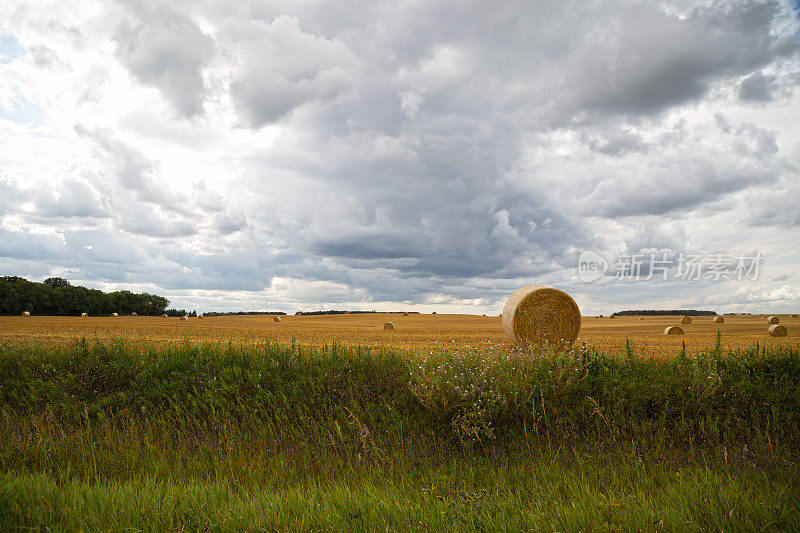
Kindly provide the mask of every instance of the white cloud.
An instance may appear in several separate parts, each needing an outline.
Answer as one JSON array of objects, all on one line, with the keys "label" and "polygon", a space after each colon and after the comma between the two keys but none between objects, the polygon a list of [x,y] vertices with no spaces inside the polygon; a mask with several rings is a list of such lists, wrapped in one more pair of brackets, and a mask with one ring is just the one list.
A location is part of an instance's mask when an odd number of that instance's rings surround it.
[{"label": "white cloud", "polygon": [[[797,277],[784,276],[797,267],[800,146],[797,120],[800,55],[797,16],[784,2],[514,2],[490,7],[483,3],[438,4],[251,2],[244,3],[128,0],[122,3],[5,2],[0,9],[0,227],[0,270],[35,277],[59,271],[97,287],[146,286],[192,308],[304,308],[327,305],[463,310],[496,312],[511,289],[530,282],[554,283],[573,292],[589,314],[659,302],[676,306],[789,307],[800,305]],[[583,248],[610,254],[642,251],[761,251],[767,261],[760,286],[670,284],[671,296],[664,301],[661,285],[576,284],[575,261]]]}]

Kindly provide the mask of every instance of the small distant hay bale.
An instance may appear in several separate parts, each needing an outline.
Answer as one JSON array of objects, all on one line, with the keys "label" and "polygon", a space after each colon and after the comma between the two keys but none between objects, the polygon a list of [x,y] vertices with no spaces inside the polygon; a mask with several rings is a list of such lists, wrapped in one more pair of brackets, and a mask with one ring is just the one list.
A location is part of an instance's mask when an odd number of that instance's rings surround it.
[{"label": "small distant hay bale", "polygon": [[482,314],[483,317],[487,316],[485,315],[487,314]]},{"label": "small distant hay bale", "polygon": [[81,312],[81,317],[87,317],[89,316],[88,313],[84,312],[82,314]]},{"label": "small distant hay bale", "polygon": [[604,315],[601,314],[596,317],[598,318],[604,318]]},{"label": "small distant hay bale", "polygon": [[684,331],[681,327],[673,325],[674,326],[669,326],[665,329],[664,334],[665,335],[683,335]]},{"label": "small distant hay bale", "polygon": [[644,320],[644,317],[640,317],[639,320]]},{"label": "small distant hay bale", "polygon": [[30,317],[31,315],[29,311],[23,311],[21,314],[21,316],[26,317]]},{"label": "small distant hay bale", "polygon": [[189,319],[189,317],[184,315],[185,316],[181,316],[180,319],[182,321],[188,321]]},{"label": "small distant hay bale", "polygon": [[775,337],[782,337],[787,335],[788,331],[786,327],[782,325],[778,324],[774,324],[768,327],[768,331],[769,335]]},{"label": "small distant hay bale", "polygon": [[434,315],[438,314],[434,311],[430,314]]},{"label": "small distant hay bale", "polygon": [[395,325],[391,322],[386,322],[383,327],[384,330],[393,330],[395,329]]},{"label": "small distant hay bale", "polygon": [[119,316],[118,313],[114,312],[115,313],[111,313],[111,317],[117,317]]},{"label": "small distant hay bale", "polygon": [[408,312],[403,312],[403,316],[406,317],[404,316],[408,316]]},{"label": "small distant hay bale", "polygon": [[279,316],[275,316],[273,319],[274,322],[281,322],[281,318]]},{"label": "small distant hay bale", "polygon": [[795,314],[791,315],[790,316],[791,319],[796,319],[797,317],[797,315],[793,315]]},{"label": "small distant hay bale", "polygon": [[198,314],[200,315],[197,315],[198,320],[199,319],[203,319],[205,318],[203,314]]},{"label": "small distant hay bale", "polygon": [[615,315],[611,315],[607,318],[611,319],[615,319]]},{"label": "small distant hay bale", "polygon": [[131,312],[132,316],[138,316],[137,312],[132,312],[132,314]]},{"label": "small distant hay bale", "polygon": [[713,319],[714,324],[715,323],[724,323],[724,318],[720,316],[718,316]]},{"label": "small distant hay bale", "polygon": [[693,319],[689,316],[684,315],[681,319],[681,324],[691,324],[692,320]]},{"label": "small distant hay bale", "polygon": [[567,293],[554,288],[541,285],[530,285],[517,290],[506,301],[502,314],[502,321],[505,332],[512,341],[519,346],[545,343],[552,344],[571,345],[577,339],[581,324],[581,317],[579,307]]},{"label": "small distant hay bale", "polygon": [[164,318],[168,318],[168,315],[166,314],[162,314],[161,317]]},{"label": "small distant hay bale", "polygon": [[770,316],[766,319],[768,324],[778,324],[779,322],[779,318],[776,316]]}]

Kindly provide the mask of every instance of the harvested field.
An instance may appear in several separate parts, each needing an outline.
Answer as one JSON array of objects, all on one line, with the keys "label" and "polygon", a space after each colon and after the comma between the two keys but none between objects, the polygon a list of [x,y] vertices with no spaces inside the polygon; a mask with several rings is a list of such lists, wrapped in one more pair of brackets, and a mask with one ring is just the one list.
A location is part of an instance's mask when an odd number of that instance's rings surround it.
[{"label": "harvested field", "polygon": [[[269,340],[284,343],[296,342],[316,346],[331,344],[380,346],[414,350],[428,350],[446,343],[454,347],[474,346],[487,343],[511,348],[513,344],[504,333],[500,318],[474,315],[428,314],[412,314],[406,317],[390,313],[299,316],[283,316],[280,322],[275,322],[272,316],[207,317],[201,321],[193,317],[186,321],[165,321],[158,317],[130,316],[113,319],[109,317],[5,317],[0,325],[0,343],[19,343],[36,342],[52,345],[68,344],[79,338],[107,340],[121,338],[151,344],[167,341],[257,343]],[[715,324],[712,317],[694,317],[691,324],[683,326],[685,336],[663,336],[666,327],[680,323],[680,316],[621,316],[613,321],[587,316],[583,317],[577,347],[583,342],[607,353],[620,355],[626,353],[626,340],[640,353],[654,357],[671,357],[680,352],[685,341],[688,350],[706,349],[715,342],[717,331],[722,334],[722,343],[725,348],[743,348],[756,344],[796,344],[800,338],[800,319],[779,315],[788,332],[787,337],[770,337],[761,316],[726,316],[725,324]],[[397,328],[389,335],[383,330],[383,324],[394,321]]]}]

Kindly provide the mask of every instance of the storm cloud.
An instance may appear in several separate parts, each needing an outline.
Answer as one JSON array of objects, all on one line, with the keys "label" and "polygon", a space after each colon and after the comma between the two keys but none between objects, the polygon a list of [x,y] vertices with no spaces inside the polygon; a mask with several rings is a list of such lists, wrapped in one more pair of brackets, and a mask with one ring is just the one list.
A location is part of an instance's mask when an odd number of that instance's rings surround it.
[{"label": "storm cloud", "polygon": [[[715,305],[720,312],[765,302],[786,309],[799,305],[797,267],[797,209],[800,127],[797,123],[800,58],[798,11],[787,2],[645,1],[461,3],[299,2],[169,2],[128,0],[113,7],[14,2],[0,6],[0,46],[0,130],[7,141],[0,148],[0,267],[8,274],[42,277],[51,274],[101,288],[142,288],[169,296],[176,305],[210,309],[406,308],[496,313],[511,289],[534,282],[553,284],[575,293],[587,314],[644,305]],[[611,275],[591,285],[578,282],[575,262],[583,249],[605,254],[759,252],[766,256],[763,279],[748,285],[671,285],[672,301],[663,302],[654,283],[622,283]],[[763,239],[764,231],[784,237]]]}]

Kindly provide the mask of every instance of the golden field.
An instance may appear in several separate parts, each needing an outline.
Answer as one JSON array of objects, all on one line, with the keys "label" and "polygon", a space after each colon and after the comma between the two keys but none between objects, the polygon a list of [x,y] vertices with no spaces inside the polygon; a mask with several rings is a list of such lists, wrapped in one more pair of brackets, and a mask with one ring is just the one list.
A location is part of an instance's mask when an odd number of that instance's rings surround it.
[{"label": "golden field", "polygon": [[[39,343],[51,345],[72,343],[77,338],[106,340],[120,338],[146,344],[180,341],[201,342],[232,342],[236,344],[253,344],[267,340],[288,343],[294,341],[305,345],[340,344],[393,347],[415,351],[429,350],[444,345],[451,348],[474,347],[488,344],[503,347],[513,346],[503,331],[500,318],[496,316],[486,317],[474,315],[372,313],[310,316],[281,316],[282,322],[273,322],[273,316],[234,316],[195,318],[184,321],[174,318],[122,316],[118,317],[0,317],[0,343]],[[668,325],[680,325],[680,317],[643,317],[605,318],[583,317],[580,337],[575,346],[585,341],[587,345],[612,354],[624,354],[628,340],[636,351],[647,356],[670,357],[678,353],[684,341],[689,352],[714,346],[717,331],[722,333],[722,347],[746,347],[756,344],[797,344],[800,337],[800,319],[779,315],[781,323],[788,328],[788,337],[776,338],[768,336],[765,317],[759,316],[726,316],[724,324],[714,324],[711,317],[694,317],[691,325],[681,325],[685,332],[684,336],[664,336],[663,331]],[[397,327],[392,331],[384,331],[383,326],[389,320]]]}]

